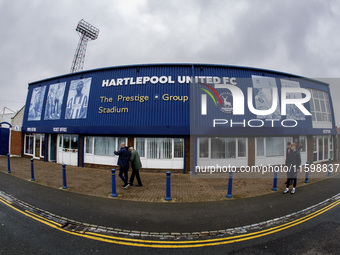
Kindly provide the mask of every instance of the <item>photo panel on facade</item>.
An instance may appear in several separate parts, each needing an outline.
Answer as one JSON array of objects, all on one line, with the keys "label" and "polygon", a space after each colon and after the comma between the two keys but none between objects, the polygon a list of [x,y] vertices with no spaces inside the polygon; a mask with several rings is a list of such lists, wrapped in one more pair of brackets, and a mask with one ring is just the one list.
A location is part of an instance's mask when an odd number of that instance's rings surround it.
[{"label": "photo panel on facade", "polygon": [[[252,75],[253,89],[254,87],[255,108],[258,110],[267,110],[271,108],[273,103],[273,88],[277,88],[276,82],[275,78]],[[279,105],[280,105],[279,99],[277,105],[277,106],[275,111],[272,114],[268,115],[261,115],[257,116],[257,118],[268,119],[281,119],[280,109]]]},{"label": "photo panel on facade", "polygon": [[28,117],[28,121],[39,121],[41,120],[41,116],[43,105],[44,98],[45,94],[46,86],[44,86],[40,87],[34,88],[32,94],[30,104],[29,112]]},{"label": "photo panel on facade", "polygon": [[66,82],[62,82],[64,83],[58,83],[50,85],[49,88],[47,100],[45,110],[45,114],[44,119],[47,120],[59,120],[61,116],[61,113],[64,96],[65,92]]},{"label": "photo panel on facade", "polygon": [[66,108],[65,119],[86,119],[87,115],[88,105],[89,95],[91,86],[91,82],[92,78],[86,78],[84,79],[80,79],[71,81],[70,87],[68,95],[67,104]]},{"label": "photo panel on facade", "polygon": [[[295,105],[291,104],[289,104],[285,107],[287,107],[286,112],[287,116],[286,114],[287,119],[301,120],[305,120],[305,116],[301,110]],[[300,83],[298,82],[289,80],[281,79],[281,86],[284,88],[300,88]],[[286,97],[288,98],[286,99],[302,99],[302,97],[301,93],[287,93]]]}]

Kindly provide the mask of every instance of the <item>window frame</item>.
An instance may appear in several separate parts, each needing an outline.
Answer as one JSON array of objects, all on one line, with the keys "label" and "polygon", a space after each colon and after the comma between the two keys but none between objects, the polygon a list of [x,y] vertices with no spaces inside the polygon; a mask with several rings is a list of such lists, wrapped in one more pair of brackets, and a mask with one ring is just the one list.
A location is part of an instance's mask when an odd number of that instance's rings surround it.
[{"label": "window frame", "polygon": [[[118,144],[119,139],[124,138],[125,138],[125,144],[127,144],[127,142],[128,138],[126,137],[101,136],[85,136],[84,143],[84,154],[88,155],[88,156],[92,155],[90,156],[107,157],[116,156],[112,151],[112,155],[101,155],[95,154],[95,148],[94,150],[95,142],[95,137],[107,137],[114,138],[115,140],[115,146],[114,151],[118,151],[120,148],[120,144]],[[91,149],[91,153],[90,153],[86,151],[87,147],[88,140],[87,142],[88,137],[89,138],[93,138],[90,140],[92,140]]]},{"label": "window frame", "polygon": [[[134,140],[134,148],[137,149],[136,146],[137,139],[144,139],[144,156],[141,155],[140,151],[136,150],[139,152],[140,156],[141,159],[150,160],[182,160],[184,159],[185,151],[185,138],[178,137],[174,138],[168,137],[135,137]],[[170,139],[171,143],[171,152],[170,150],[171,157],[169,158],[152,158],[148,157],[148,139]],[[182,147],[181,145],[182,153],[181,151],[182,157],[176,157],[175,154],[175,139],[182,139]]]},{"label": "window frame", "polygon": [[[255,137],[255,157],[258,158],[267,158],[282,157],[286,156],[287,144],[288,142],[292,142],[292,137],[280,136],[271,137],[273,136],[269,137]],[[266,139],[269,138],[282,138],[284,139],[283,143],[284,147],[283,151],[283,155],[279,155],[267,156],[267,144]],[[258,148],[257,147],[259,138],[263,139],[263,143],[264,149],[263,148],[264,154],[263,156],[258,156],[257,152]]]},{"label": "window frame", "polygon": [[[320,136],[313,136],[313,162],[320,162],[329,160],[329,158],[333,159],[334,157],[334,140],[332,135],[322,136],[318,135]],[[320,152],[320,150],[320,139],[322,142],[322,147]],[[325,158],[325,149],[327,149],[327,158]],[[327,148],[325,148],[325,144],[326,144],[327,144]],[[322,154],[322,158],[320,158],[321,152]],[[325,143],[325,138],[328,141]],[[316,151],[315,149],[316,146]]]},{"label": "window frame", "polygon": [[[312,121],[318,123],[332,123],[332,114],[330,104],[330,100],[329,93],[325,91],[314,89],[309,89],[311,93],[311,98],[309,103],[312,115]],[[323,119],[326,117],[326,120]]]},{"label": "window frame", "polygon": [[[213,158],[212,155],[212,139],[216,139],[214,137],[198,137],[197,140],[197,155],[198,159],[203,160],[237,160],[246,159],[248,156],[248,137],[219,137],[217,138],[224,139],[225,147],[227,146],[227,139],[235,139],[235,149],[234,153],[235,157],[228,158],[227,155],[227,149],[225,149],[225,157],[219,158]],[[201,157],[200,152],[200,141],[202,138],[204,139],[208,139],[208,156],[206,157]],[[239,144],[238,140],[240,139],[245,139],[245,156],[239,156]]]},{"label": "window frame", "polygon": [[[44,133],[25,133],[24,144],[24,155],[32,156],[34,158],[41,158],[43,159],[45,157],[44,152],[46,144],[45,135]],[[32,144],[32,153],[27,153],[27,137],[33,139]],[[38,156],[34,155],[36,154],[36,149],[37,139],[39,136],[39,149],[40,151]]]}]

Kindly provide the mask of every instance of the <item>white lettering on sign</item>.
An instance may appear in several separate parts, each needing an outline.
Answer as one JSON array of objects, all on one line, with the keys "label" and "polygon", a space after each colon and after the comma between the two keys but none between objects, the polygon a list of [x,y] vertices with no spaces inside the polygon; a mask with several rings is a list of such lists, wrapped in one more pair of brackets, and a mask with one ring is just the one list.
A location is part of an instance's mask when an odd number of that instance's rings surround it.
[{"label": "white lettering on sign", "polygon": [[102,87],[120,86],[127,85],[145,85],[146,83],[157,84],[157,83],[164,84],[171,84],[175,83],[172,77],[173,76],[163,76],[157,77],[159,76],[155,76],[147,77],[149,76],[146,76],[142,77],[132,77],[122,78],[110,79],[106,79],[102,81]]},{"label": "white lettering on sign", "polygon": [[67,132],[67,127],[53,127],[53,132]]},{"label": "white lettering on sign", "polygon": [[[148,83],[153,84],[174,84],[176,79],[171,76],[143,76],[141,77],[132,77],[118,78],[106,79],[102,80],[102,87],[114,87],[118,86],[137,85],[144,85]],[[226,77],[204,76],[178,76],[176,81],[180,84],[199,83],[206,83],[210,84],[213,83],[217,84],[221,83],[222,84],[237,85],[236,78],[234,77]]]},{"label": "white lettering on sign", "polygon": [[[215,127],[218,125],[226,125],[230,127],[260,127],[264,126],[265,122],[271,122],[271,127],[277,127],[281,125],[283,127],[295,127],[299,124],[296,120],[290,119],[285,119],[280,122],[279,120],[265,119],[266,120],[256,119],[252,119],[247,121],[244,118],[242,122],[236,122],[231,119],[214,119],[213,122],[213,127]],[[274,123],[275,121],[279,121],[279,123]]]},{"label": "white lettering on sign", "polygon": [[[286,111],[287,105],[294,105],[305,115],[311,116],[311,114],[304,106],[303,104],[308,102],[311,98],[311,94],[308,89],[300,88],[281,88],[281,109],[282,115],[286,115]],[[232,85],[222,84],[216,84],[214,88],[224,88],[230,91],[234,101],[238,103],[233,106],[233,115],[244,115],[245,111],[244,107],[245,97],[241,89],[238,87]],[[247,100],[248,108],[250,112],[256,115],[268,115],[274,113],[276,109],[278,102],[278,88],[272,88],[272,98],[273,96],[271,108],[266,110],[259,110],[254,108],[253,101],[253,88],[248,86],[247,93]],[[305,98],[296,98],[288,99],[287,96],[288,93],[298,93],[305,94]],[[206,109],[203,110],[206,112]]]}]

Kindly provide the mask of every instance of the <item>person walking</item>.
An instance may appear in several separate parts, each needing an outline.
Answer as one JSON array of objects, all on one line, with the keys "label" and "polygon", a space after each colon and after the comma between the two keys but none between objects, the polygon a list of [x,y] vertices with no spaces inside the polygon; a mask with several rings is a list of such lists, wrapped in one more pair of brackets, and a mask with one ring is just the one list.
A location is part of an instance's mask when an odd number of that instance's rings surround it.
[{"label": "person walking", "polygon": [[129,159],[131,154],[127,147],[126,148],[125,143],[121,143],[121,148],[118,152],[116,151],[115,150],[114,154],[119,156],[117,164],[120,168],[119,169],[119,176],[122,180],[124,182],[123,189],[127,189],[130,184],[128,182],[128,177],[129,163]]},{"label": "person walking", "polygon": [[135,186],[141,187],[143,186],[140,178],[139,171],[139,170],[142,166],[138,152],[131,146],[129,146],[129,150],[131,154],[130,158],[132,170],[132,173],[130,179],[130,185],[133,186],[134,178],[135,176],[136,178],[138,183],[139,184]]},{"label": "person walking", "polygon": [[[293,152],[291,148],[291,142],[288,142],[287,145],[286,152],[286,156],[285,165],[289,167],[290,170],[290,168],[292,163],[292,159],[293,155],[292,152]],[[285,184],[289,183],[288,182],[288,177],[287,175],[287,180]],[[290,178],[289,181],[291,181]],[[288,176],[288,173],[287,174]]]},{"label": "person walking", "polygon": [[295,194],[296,190],[297,180],[297,172],[301,165],[301,157],[299,152],[296,147],[296,143],[292,143],[289,150],[288,148],[287,150],[286,165],[288,168],[287,176],[286,189],[282,192],[286,195],[289,191],[289,187],[291,183],[293,183],[293,187],[291,191],[291,194]]}]

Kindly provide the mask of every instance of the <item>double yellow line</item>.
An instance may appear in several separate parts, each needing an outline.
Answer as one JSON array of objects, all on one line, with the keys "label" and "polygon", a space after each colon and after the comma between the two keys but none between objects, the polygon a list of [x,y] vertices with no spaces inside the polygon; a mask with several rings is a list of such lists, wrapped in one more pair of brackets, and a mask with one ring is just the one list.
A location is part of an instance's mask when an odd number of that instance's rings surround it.
[{"label": "double yellow line", "polygon": [[279,232],[303,223],[314,218],[315,217],[324,213],[340,204],[340,199],[338,199],[334,202],[322,208],[299,219],[274,227],[268,229],[241,235],[211,239],[186,241],[148,240],[118,237],[95,233],[90,232],[80,233],[62,229],[62,225],[56,222],[47,219],[27,210],[23,211],[13,206],[11,202],[1,197],[0,198],[0,202],[10,207],[20,213],[46,225],[63,232],[77,236],[90,239],[109,243],[139,247],[158,248],[192,248],[212,246],[222,245],[250,240]]}]

